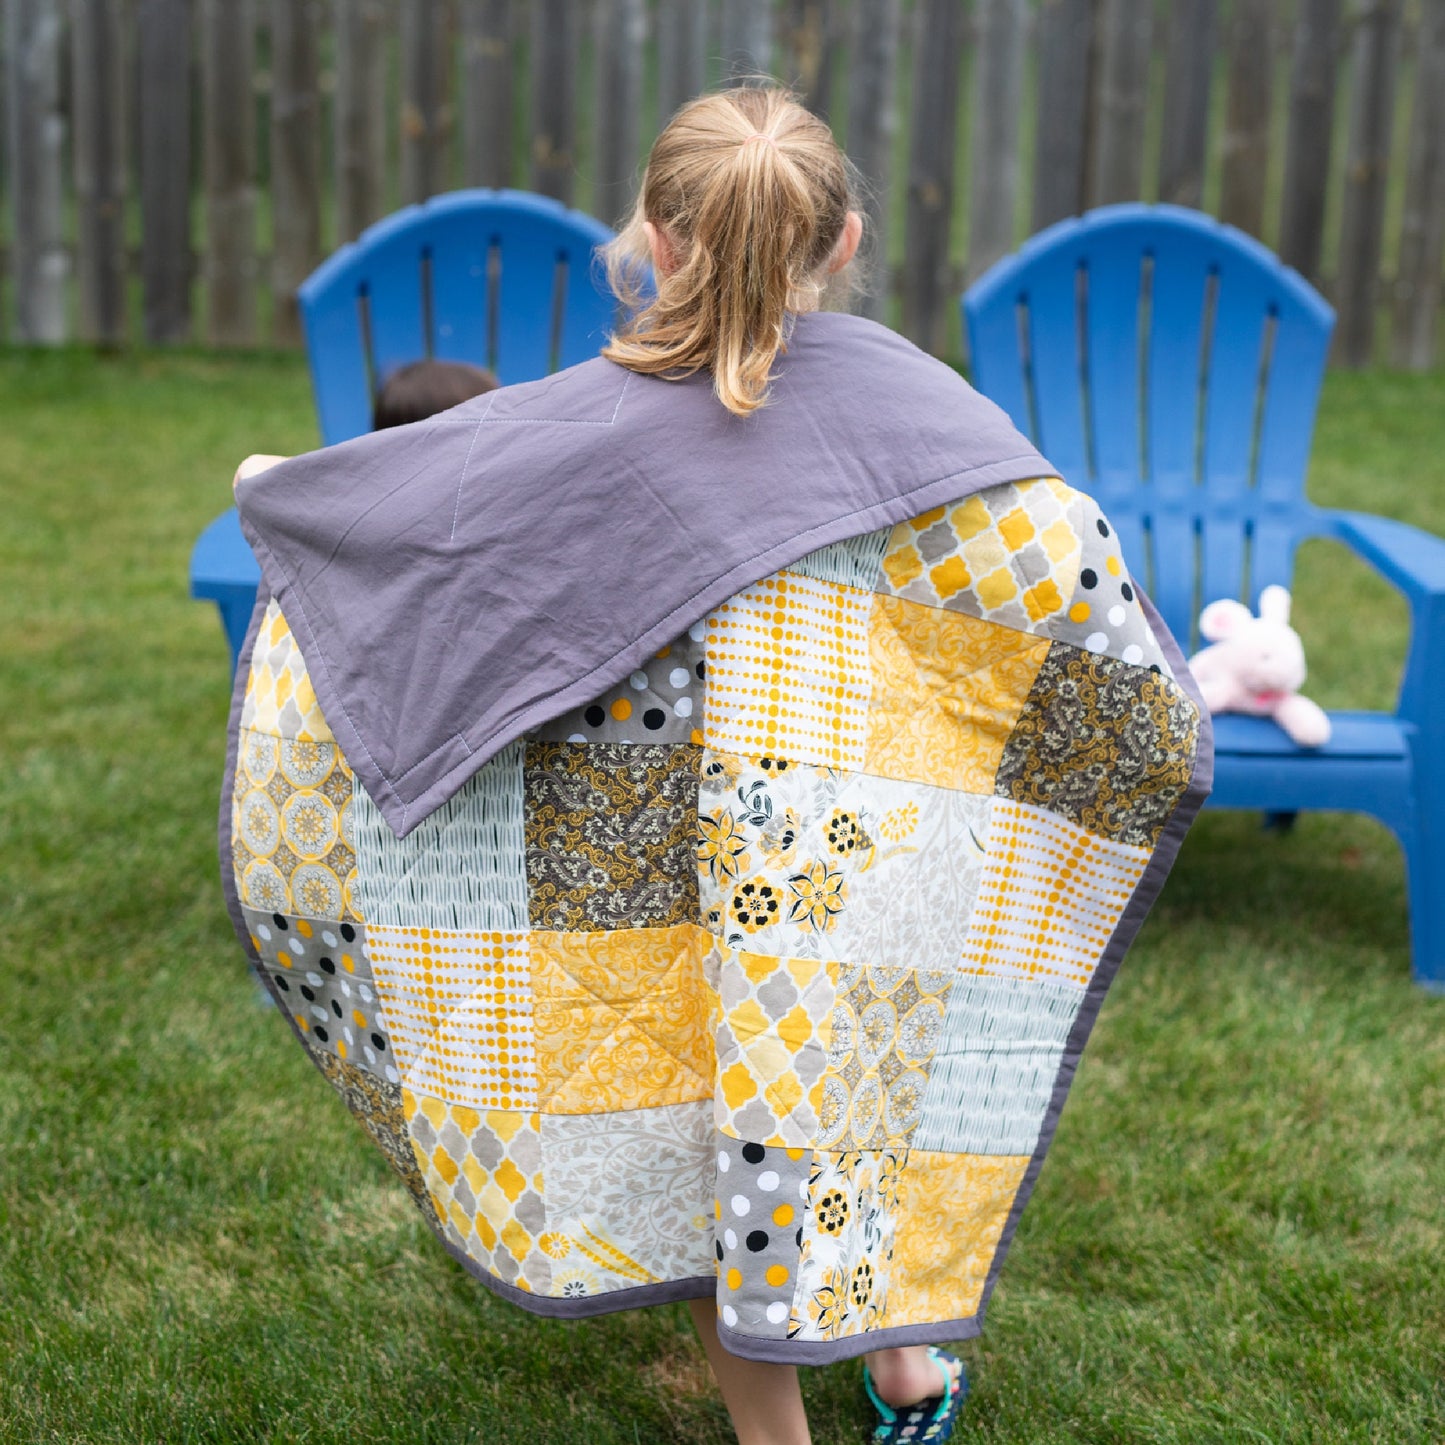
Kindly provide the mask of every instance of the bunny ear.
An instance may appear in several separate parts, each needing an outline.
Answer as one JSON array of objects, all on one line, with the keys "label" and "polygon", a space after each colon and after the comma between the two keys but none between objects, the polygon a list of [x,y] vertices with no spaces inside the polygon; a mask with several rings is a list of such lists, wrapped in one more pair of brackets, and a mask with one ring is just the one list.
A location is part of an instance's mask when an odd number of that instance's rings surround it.
[{"label": "bunny ear", "polygon": [[1263,620],[1281,625],[1288,625],[1291,605],[1291,594],[1281,585],[1271,585],[1264,589],[1259,598],[1259,615]]},{"label": "bunny ear", "polygon": [[1238,601],[1231,599],[1220,599],[1206,606],[1200,615],[1200,631],[1202,636],[1212,642],[1221,640],[1233,634],[1243,625],[1253,621],[1252,613]]}]

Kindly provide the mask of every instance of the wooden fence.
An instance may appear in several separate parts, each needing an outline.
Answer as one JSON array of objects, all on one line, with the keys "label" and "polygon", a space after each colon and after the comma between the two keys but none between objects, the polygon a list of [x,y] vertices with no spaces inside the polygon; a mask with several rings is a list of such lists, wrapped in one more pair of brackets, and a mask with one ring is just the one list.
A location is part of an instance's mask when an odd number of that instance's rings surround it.
[{"label": "wooden fence", "polygon": [[295,344],[294,287],[327,252],[394,207],[458,185],[524,185],[615,220],[627,205],[644,151],[668,113],[703,86],[758,71],[782,76],[831,122],[865,177],[879,278],[860,304],[937,352],[957,352],[956,292],[1031,231],[1095,204],[1146,198],[1204,207],[1264,239],[1335,301],[1339,361],[1429,367],[1439,355],[1445,214],[1445,0],[529,0],[4,0],[0,72],[5,233],[0,251],[0,327],[19,342]]}]

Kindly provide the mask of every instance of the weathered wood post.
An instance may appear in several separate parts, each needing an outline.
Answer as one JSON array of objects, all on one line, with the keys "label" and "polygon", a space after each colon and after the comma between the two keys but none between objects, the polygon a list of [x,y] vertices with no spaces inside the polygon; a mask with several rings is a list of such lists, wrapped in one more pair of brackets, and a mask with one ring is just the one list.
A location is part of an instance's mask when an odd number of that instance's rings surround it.
[{"label": "weathered wood post", "polygon": [[139,79],[137,99],[139,115],[144,337],[153,344],[190,339],[193,260],[191,240],[191,7],[188,0],[139,0],[137,15],[139,46]]},{"label": "weathered wood post", "polygon": [[1221,219],[1258,237],[1262,232],[1269,149],[1273,56],[1274,0],[1236,0],[1228,31],[1229,82],[1224,134]]},{"label": "weathered wood post", "polygon": [[773,17],[771,0],[720,0],[721,6],[719,35],[723,80],[729,84],[744,82],[754,76],[772,74]]},{"label": "weathered wood post", "polygon": [[1350,126],[1341,233],[1334,356],[1346,366],[1365,366],[1372,357],[1376,318],[1377,285],[1381,256],[1401,18],[1401,0],[1363,0],[1354,40]]},{"label": "weathered wood post", "polygon": [[1036,231],[1083,210],[1088,162],[1091,87],[1090,64],[1093,23],[1093,0],[1041,0],[1037,25],[1038,65],[1038,91],[1031,226]]},{"label": "weathered wood post", "polygon": [[64,241],[62,189],[66,127],[61,107],[62,14],[58,0],[6,0],[4,33],[10,193],[14,247],[15,338],[21,342],[55,344],[67,339],[65,284],[70,266]]},{"label": "weathered wood post", "polygon": [[290,345],[302,339],[295,294],[298,286],[321,260],[321,199],[320,6],[313,0],[272,0],[270,12],[271,103],[269,144],[273,248],[270,277],[274,296],[272,336],[276,343]]},{"label": "weathered wood post", "polygon": [[387,72],[385,46],[387,15],[384,0],[334,0],[336,75],[334,112],[336,205],[338,242],[349,242],[384,214],[386,137],[384,121]]},{"label": "weathered wood post", "polygon": [[1088,190],[1091,205],[1137,200],[1141,194],[1152,23],[1152,0],[1102,0],[1098,23],[1098,74],[1094,99],[1095,117],[1091,183]]},{"label": "weathered wood post", "polygon": [[531,58],[532,118],[531,157],[531,189],[571,204],[576,163],[575,104],[578,40],[578,7],[569,0],[532,0]]},{"label": "weathered wood post", "polygon": [[253,90],[255,18],[252,0],[201,0],[206,257],[204,270],[208,340],[216,346],[249,345],[256,340],[256,126]]},{"label": "weathered wood post", "polygon": [[705,83],[707,38],[707,7],[696,0],[658,0],[657,16],[658,58],[658,112],[657,129],[661,129],[680,106],[700,93]]},{"label": "weathered wood post", "polygon": [[974,84],[967,279],[971,282],[1012,249],[1018,177],[1019,121],[1024,89],[1024,63],[1028,15],[1026,0],[978,0],[979,36]]},{"label": "weathered wood post", "polygon": [[1217,0],[1176,0],[1170,11],[1167,37],[1158,190],[1159,201],[1198,209],[1201,205],[1207,152],[1211,82],[1215,47]]},{"label": "weathered wood post", "polygon": [[850,74],[846,146],[865,187],[867,253],[871,260],[871,273],[857,309],[860,313],[882,322],[888,314],[890,298],[889,244],[894,144],[898,121],[896,85],[901,7],[900,0],[858,0],[856,37]]},{"label": "weathered wood post", "polygon": [[1282,259],[1314,284],[1318,284],[1328,185],[1336,84],[1341,0],[1300,0],[1294,29],[1284,178],[1278,251]]},{"label": "weathered wood post", "polygon": [[614,226],[631,204],[638,175],[638,155],[643,72],[643,55],[647,17],[643,0],[598,0],[595,16],[595,43],[596,67],[592,213]]},{"label": "weathered wood post", "polygon": [[463,145],[463,176],[465,185],[501,188],[511,184],[513,135],[512,9],[510,0],[461,0],[460,21],[463,59],[461,105]]},{"label": "weathered wood post", "polygon": [[84,340],[107,346],[119,345],[126,337],[124,209],[126,190],[122,17],[120,0],[72,0],[72,94],[74,110],[74,168],[78,226],[77,249],[80,290],[80,334]]},{"label": "weathered wood post", "polygon": [[1440,319],[1442,254],[1445,250],[1445,0],[1425,0],[1415,50],[1417,61],[1396,289],[1391,361],[1400,366],[1423,370],[1434,364]]},{"label": "weathered wood post", "polygon": [[919,346],[940,355],[945,346],[953,281],[949,260],[949,233],[953,209],[955,144],[964,40],[964,16],[957,0],[921,0],[917,9],[913,64],[913,106],[910,140],[904,270],[902,292],[903,332]]},{"label": "weathered wood post", "polygon": [[446,15],[443,0],[407,0],[400,8],[400,67],[401,75],[400,164],[401,198],[404,204],[416,203],[448,188],[447,165],[452,124],[448,82],[451,54],[446,31]]}]

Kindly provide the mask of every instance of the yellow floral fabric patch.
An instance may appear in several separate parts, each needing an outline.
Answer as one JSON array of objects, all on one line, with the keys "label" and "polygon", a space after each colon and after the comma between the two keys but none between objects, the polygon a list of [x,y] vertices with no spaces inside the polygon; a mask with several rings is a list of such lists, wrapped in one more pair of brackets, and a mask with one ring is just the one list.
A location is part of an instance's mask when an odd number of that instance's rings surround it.
[{"label": "yellow floral fabric patch", "polygon": [[539,1108],[545,1113],[576,1114],[645,1109],[712,1097],[714,1054],[703,960],[712,942],[708,934],[697,925],[582,933],[534,931],[529,938],[535,1014]]},{"label": "yellow floral fabric patch", "polygon": [[1049,641],[958,613],[880,594],[875,598],[868,628],[874,692],[868,713],[865,772],[977,794],[991,793],[1002,754],[1049,646]]},{"label": "yellow floral fabric patch", "polygon": [[910,1149],[901,1172],[894,1228],[885,1325],[891,1327],[968,1318],[977,1312],[997,1246],[1030,1159],[1026,1156],[985,1156],[936,1153]]}]

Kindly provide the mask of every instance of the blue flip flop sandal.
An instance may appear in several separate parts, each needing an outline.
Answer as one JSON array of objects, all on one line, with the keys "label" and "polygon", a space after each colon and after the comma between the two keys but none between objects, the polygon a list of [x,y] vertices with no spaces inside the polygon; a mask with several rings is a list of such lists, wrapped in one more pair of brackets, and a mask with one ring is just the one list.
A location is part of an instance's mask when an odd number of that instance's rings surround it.
[{"label": "blue flip flop sandal", "polygon": [[[896,1442],[906,1442],[910,1445],[921,1445],[925,1442],[938,1445],[950,1438],[954,1424],[968,1392],[968,1382],[962,1366],[955,1356],[935,1347],[929,1347],[928,1356],[938,1366],[946,1383],[942,1394],[907,1407],[893,1407],[882,1402],[865,1364],[864,1375],[865,1390],[881,1418],[872,1435],[873,1445],[892,1445]],[[958,1380],[953,1380],[950,1369],[951,1364],[959,1364]]]}]

